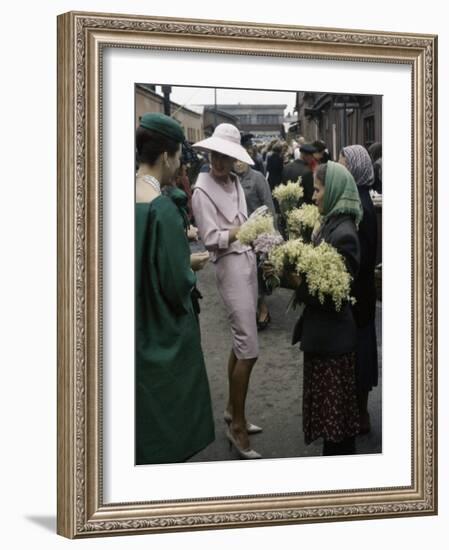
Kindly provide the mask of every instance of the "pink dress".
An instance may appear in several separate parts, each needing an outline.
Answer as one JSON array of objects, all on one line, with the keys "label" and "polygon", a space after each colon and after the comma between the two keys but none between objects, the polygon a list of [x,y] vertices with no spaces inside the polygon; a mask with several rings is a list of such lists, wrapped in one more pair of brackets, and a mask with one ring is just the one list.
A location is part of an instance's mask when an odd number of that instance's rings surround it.
[{"label": "pink dress", "polygon": [[233,339],[233,351],[238,359],[256,358],[259,354],[256,316],[257,312],[257,296],[258,292],[256,258],[251,248],[242,244],[238,241],[229,244],[229,229],[242,224],[247,218],[247,210],[244,192],[237,177],[233,176],[224,184],[218,182],[208,173],[199,173],[192,200],[192,207],[201,240],[211,254],[211,260],[215,263],[217,287],[226,309],[230,323]]}]

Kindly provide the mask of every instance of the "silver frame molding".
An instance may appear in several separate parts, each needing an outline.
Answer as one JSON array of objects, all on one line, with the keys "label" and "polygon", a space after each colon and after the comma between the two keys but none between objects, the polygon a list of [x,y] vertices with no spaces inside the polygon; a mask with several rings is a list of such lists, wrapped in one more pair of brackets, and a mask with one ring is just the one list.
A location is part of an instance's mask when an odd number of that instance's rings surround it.
[{"label": "silver frame molding", "polygon": [[[410,34],[165,18],[124,15],[69,12],[58,17],[58,512],[57,529],[59,534],[71,538],[112,535],[272,525],[312,522],[428,515],[437,513],[437,118],[437,36]],[[140,503],[103,504],[102,488],[102,157],[101,128],[102,52],[104,47],[154,49],[214,53],[407,64],[412,68],[412,267],[412,386],[411,390],[412,484],[405,487],[274,495],[258,495],[158,502]]]}]

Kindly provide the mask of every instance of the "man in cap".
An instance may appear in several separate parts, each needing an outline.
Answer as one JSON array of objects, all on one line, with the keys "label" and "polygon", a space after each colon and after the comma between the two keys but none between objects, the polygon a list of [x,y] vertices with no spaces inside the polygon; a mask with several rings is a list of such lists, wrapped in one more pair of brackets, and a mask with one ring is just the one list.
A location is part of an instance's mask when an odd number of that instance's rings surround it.
[{"label": "man in cap", "polygon": [[253,141],[254,135],[252,134],[241,134],[241,144],[246,150],[253,160],[254,164],[253,169],[259,172],[265,176],[265,169],[262,156],[258,151]]},{"label": "man in cap", "polygon": [[317,151],[313,145],[304,143],[305,144],[300,145],[300,155],[298,159],[292,161],[284,167],[282,175],[282,183],[286,183],[289,181],[297,181],[300,176],[302,179],[301,184],[304,189],[303,203],[312,204],[313,186],[313,173],[312,164],[314,160],[313,154]]}]

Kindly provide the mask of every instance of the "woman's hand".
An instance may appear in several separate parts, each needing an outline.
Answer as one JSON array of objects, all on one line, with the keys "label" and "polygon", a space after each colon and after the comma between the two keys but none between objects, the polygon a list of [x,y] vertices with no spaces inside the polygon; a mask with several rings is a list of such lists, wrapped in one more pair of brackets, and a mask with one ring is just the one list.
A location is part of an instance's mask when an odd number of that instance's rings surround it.
[{"label": "woman's hand", "polygon": [[187,231],[187,236],[188,240],[195,241],[199,240],[198,239],[198,230],[196,226],[190,225]]},{"label": "woman's hand", "polygon": [[191,253],[190,258],[191,267],[193,271],[198,271],[204,268],[207,263],[209,259],[209,254],[207,251],[203,252]]},{"label": "woman's hand", "polygon": [[302,281],[302,280],[301,276],[295,273],[291,272],[285,272],[283,276],[282,281],[287,287],[293,289],[297,289],[300,285]]},{"label": "woman's hand", "polygon": [[267,261],[265,261],[262,266],[263,275],[265,279],[275,276],[280,277],[281,281],[281,286],[292,289],[295,289],[299,287],[302,281],[301,276],[293,272],[289,271],[285,271],[280,274],[275,271],[273,264]]},{"label": "woman's hand", "polygon": [[259,207],[248,217],[248,219],[252,219],[255,217],[267,214],[269,209],[268,208],[266,205],[263,205]]},{"label": "woman's hand", "polygon": [[267,261],[264,261],[262,265],[262,270],[264,278],[267,279],[273,276],[277,275],[274,268],[273,264]]},{"label": "woman's hand", "polygon": [[237,240],[237,233],[239,232],[240,228],[240,227],[236,226],[238,227],[233,227],[229,229],[229,244]]}]

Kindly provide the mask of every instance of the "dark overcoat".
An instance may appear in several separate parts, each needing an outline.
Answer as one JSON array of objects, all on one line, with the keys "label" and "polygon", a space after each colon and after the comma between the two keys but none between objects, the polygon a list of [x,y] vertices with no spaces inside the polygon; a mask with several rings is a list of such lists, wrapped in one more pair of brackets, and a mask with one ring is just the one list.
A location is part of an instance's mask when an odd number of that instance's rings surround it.
[{"label": "dark overcoat", "polygon": [[[339,355],[352,352],[356,350],[357,332],[351,306],[348,302],[343,303],[340,310],[336,311],[333,301],[327,298],[322,305],[317,297],[310,295],[305,278],[295,293],[297,300],[306,306],[301,317],[295,326],[292,343],[301,342],[300,348],[304,352],[327,355]],[[330,218],[326,221],[313,241],[316,246],[323,240],[334,247],[343,257],[348,271],[352,277],[356,277],[360,263],[360,246],[356,226],[351,216],[345,215],[338,215]]]}]

